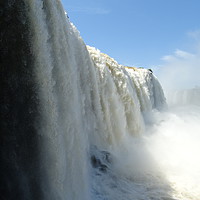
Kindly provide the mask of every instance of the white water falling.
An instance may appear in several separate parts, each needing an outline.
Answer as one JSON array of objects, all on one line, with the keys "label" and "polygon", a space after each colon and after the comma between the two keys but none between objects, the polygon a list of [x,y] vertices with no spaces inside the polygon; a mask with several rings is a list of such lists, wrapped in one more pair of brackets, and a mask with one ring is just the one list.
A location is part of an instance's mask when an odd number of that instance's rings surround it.
[{"label": "white water falling", "polygon": [[[160,165],[159,154],[161,147],[157,149],[160,145],[158,136],[161,119],[169,123],[158,110],[162,110],[166,105],[164,94],[158,81],[150,70],[144,69],[131,68],[119,65],[116,61],[92,47],[86,47],[75,27],[67,19],[59,0],[44,1],[37,0],[29,2],[33,39],[32,46],[35,59],[35,71],[40,93],[42,119],[39,126],[40,133],[45,139],[43,143],[42,152],[43,158],[42,167],[46,168],[48,172],[44,175],[43,186],[45,199],[78,200],[126,200],[139,199],[143,200],[174,199],[172,183],[165,177],[164,166]],[[166,154],[165,150],[161,156]]]},{"label": "white water falling", "polygon": [[[85,46],[77,31],[66,18],[60,2],[56,0],[48,1],[38,1],[29,1],[30,11],[30,17],[32,21],[32,30],[34,38],[33,45],[33,49],[36,59],[35,63],[38,86],[40,90],[42,120],[40,130],[42,136],[46,138],[44,142],[43,153],[44,165],[47,169],[47,179],[44,185],[44,190],[46,183],[50,184],[51,191],[44,191],[46,198],[48,199],[54,195],[53,199],[75,199],[86,200],[90,199],[89,194],[89,182],[88,178],[89,160],[87,154],[89,146],[88,136],[93,129],[93,118],[88,113],[87,107],[91,107],[91,98],[88,94],[93,88],[89,86],[88,79],[92,81],[94,76],[94,69]],[[92,122],[88,125],[87,120]]]},{"label": "white water falling", "polygon": [[167,93],[168,101],[169,104],[173,106],[179,105],[180,106],[189,105],[193,106],[192,105],[200,106],[200,87],[196,86],[196,87],[189,89],[184,89],[180,90],[170,91]]}]

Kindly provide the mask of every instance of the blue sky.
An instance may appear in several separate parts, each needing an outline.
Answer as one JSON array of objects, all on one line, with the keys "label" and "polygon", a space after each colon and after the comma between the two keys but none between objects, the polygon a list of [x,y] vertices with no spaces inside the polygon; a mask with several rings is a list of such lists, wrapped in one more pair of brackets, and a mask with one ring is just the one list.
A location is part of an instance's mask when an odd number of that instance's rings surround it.
[{"label": "blue sky", "polygon": [[148,67],[161,65],[173,56],[177,56],[177,51],[194,53],[196,50],[195,44],[200,37],[200,0],[120,0],[122,1],[114,0],[62,0],[63,5],[68,13],[70,19],[78,29],[86,44],[96,47],[116,60],[121,64],[132,66]]}]

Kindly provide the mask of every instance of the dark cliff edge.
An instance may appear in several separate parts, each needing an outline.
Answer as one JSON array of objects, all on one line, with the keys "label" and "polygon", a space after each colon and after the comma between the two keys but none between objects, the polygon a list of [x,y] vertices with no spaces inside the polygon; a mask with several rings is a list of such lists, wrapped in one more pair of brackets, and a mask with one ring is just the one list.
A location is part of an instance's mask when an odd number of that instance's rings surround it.
[{"label": "dark cliff edge", "polygon": [[28,15],[29,9],[25,0],[1,0],[0,5],[0,164],[0,200],[7,200],[32,199],[36,200],[43,199],[40,183],[42,167],[40,165],[40,147],[41,139],[38,133],[38,126],[40,118],[38,92],[33,66],[34,66],[34,57],[31,48],[31,41],[32,37],[30,29],[30,23]]}]

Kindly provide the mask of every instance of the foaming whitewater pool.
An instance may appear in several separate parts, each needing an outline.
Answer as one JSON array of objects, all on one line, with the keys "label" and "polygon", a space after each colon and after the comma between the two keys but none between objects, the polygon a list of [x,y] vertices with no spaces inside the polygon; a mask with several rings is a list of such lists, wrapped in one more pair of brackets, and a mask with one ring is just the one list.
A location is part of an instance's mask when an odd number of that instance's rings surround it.
[{"label": "foaming whitewater pool", "polygon": [[150,128],[149,134],[151,135],[146,138],[148,149],[155,160],[162,172],[165,176],[170,185],[173,190],[173,196],[178,199],[193,199],[195,200],[200,199],[200,156],[199,158],[200,150],[200,107],[196,106],[188,105],[190,106],[178,106],[174,107],[165,113],[155,113],[155,118],[157,119],[157,123],[153,124]]},{"label": "foaming whitewater pool", "polygon": [[138,138],[130,138],[121,145],[118,151],[112,152],[110,156],[112,158],[110,162],[106,160],[104,154],[97,152],[97,157],[101,160],[102,164],[107,166],[105,171],[99,170],[99,168],[95,168],[92,170],[93,190],[94,199],[105,199],[130,200],[134,199],[153,200],[200,200],[200,135],[200,108],[196,106],[187,106],[185,107],[175,107],[163,112],[154,111],[151,115],[146,116],[146,130],[143,136]]}]

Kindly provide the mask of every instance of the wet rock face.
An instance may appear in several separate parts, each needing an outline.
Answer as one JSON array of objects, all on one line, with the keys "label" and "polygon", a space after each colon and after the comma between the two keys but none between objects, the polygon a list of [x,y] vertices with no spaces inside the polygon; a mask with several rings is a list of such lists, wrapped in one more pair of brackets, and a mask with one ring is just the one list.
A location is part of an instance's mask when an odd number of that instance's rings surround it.
[{"label": "wet rock face", "polygon": [[1,0],[0,3],[0,81],[0,164],[0,200],[33,199],[42,199],[41,190],[39,185],[40,181],[39,153],[39,147],[40,139],[37,133],[37,124],[39,120],[39,106],[37,91],[37,87],[35,81],[33,66],[34,66],[34,60],[31,48],[31,34],[28,14],[29,10],[25,0]]},{"label": "wet rock face", "polygon": [[93,154],[93,156],[91,156],[91,161],[92,165],[94,168],[98,168],[101,172],[106,172],[108,168],[108,166],[102,163],[100,159],[96,158]]},{"label": "wet rock face", "polygon": [[109,166],[110,166],[112,161],[111,158],[111,154],[109,152],[105,151],[100,151],[95,147],[93,151],[93,153],[96,153],[92,155],[91,156],[91,164],[93,168],[97,169],[101,172],[105,173],[109,170]]}]

